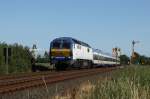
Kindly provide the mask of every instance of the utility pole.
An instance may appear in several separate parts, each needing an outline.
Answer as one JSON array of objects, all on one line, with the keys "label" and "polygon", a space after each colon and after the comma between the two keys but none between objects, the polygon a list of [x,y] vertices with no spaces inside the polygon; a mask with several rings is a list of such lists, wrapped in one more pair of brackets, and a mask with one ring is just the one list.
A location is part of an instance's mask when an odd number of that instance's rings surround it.
[{"label": "utility pole", "polygon": [[11,52],[12,49],[7,47],[3,49],[3,53],[5,58],[6,72],[7,75],[9,72],[9,66],[8,68],[9,64],[11,57],[12,50]]}]

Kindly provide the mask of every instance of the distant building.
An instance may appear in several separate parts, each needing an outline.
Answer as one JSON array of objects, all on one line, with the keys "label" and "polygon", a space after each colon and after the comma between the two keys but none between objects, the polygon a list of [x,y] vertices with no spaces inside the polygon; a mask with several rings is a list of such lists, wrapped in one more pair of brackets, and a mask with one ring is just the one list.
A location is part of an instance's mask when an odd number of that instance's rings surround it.
[{"label": "distant building", "polygon": [[121,54],[121,49],[116,47],[117,48],[113,48],[112,51],[112,56],[118,58],[118,60]]}]

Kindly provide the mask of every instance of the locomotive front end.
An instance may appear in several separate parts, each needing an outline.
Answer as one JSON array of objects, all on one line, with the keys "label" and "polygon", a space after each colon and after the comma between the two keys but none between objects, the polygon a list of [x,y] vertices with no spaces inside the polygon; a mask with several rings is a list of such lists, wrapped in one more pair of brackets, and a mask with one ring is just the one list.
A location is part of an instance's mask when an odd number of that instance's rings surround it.
[{"label": "locomotive front end", "polygon": [[51,64],[55,64],[56,69],[62,69],[67,68],[67,66],[71,63],[72,59],[72,43],[70,39],[64,38],[59,38],[54,40],[53,40],[50,45],[50,56]]}]

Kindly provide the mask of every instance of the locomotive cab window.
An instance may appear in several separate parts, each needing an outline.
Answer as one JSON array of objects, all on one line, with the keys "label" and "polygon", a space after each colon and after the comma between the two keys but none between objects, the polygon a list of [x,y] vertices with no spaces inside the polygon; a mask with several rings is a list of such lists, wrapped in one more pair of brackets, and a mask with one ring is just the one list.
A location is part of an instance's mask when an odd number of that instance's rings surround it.
[{"label": "locomotive cab window", "polygon": [[55,41],[54,43],[53,41],[52,48],[60,48],[61,44],[61,41]]},{"label": "locomotive cab window", "polygon": [[62,48],[70,49],[71,45],[71,43],[69,41],[63,40]]}]

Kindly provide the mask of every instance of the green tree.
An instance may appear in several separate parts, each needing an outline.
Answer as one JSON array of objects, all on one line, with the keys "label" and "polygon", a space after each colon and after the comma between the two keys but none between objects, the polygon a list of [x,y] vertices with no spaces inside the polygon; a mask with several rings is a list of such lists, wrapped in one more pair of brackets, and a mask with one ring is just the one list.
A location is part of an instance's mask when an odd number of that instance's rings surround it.
[{"label": "green tree", "polygon": [[143,55],[141,57],[140,55],[139,61],[141,65],[150,65],[150,58]]},{"label": "green tree", "polygon": [[49,55],[47,51],[45,51],[44,56],[45,57],[41,57],[41,55],[38,55],[37,58],[36,62],[39,63],[49,63]]},{"label": "green tree", "polygon": [[49,54],[46,50],[44,54],[44,59],[45,63],[49,63],[50,58],[49,60]]},{"label": "green tree", "polygon": [[120,63],[124,65],[130,64],[129,63],[130,59],[129,58],[127,55],[121,55],[120,58]]},{"label": "green tree", "polygon": [[3,42],[4,43],[0,43],[0,74],[5,74],[6,72],[5,58],[3,54],[4,54],[3,51],[3,49],[7,47],[7,48],[11,48],[12,49],[11,53],[12,51],[12,54],[9,58],[9,62],[8,66],[9,70],[8,68],[9,71],[7,72],[12,73],[27,72],[31,70],[31,61],[32,55],[28,47],[25,46],[25,47],[16,43],[12,45],[9,45]]},{"label": "green tree", "polygon": [[134,53],[131,60],[132,64],[140,64],[140,54],[136,52],[134,52]]},{"label": "green tree", "polygon": [[44,56],[44,58],[49,58],[49,55],[47,51],[45,51]]}]

